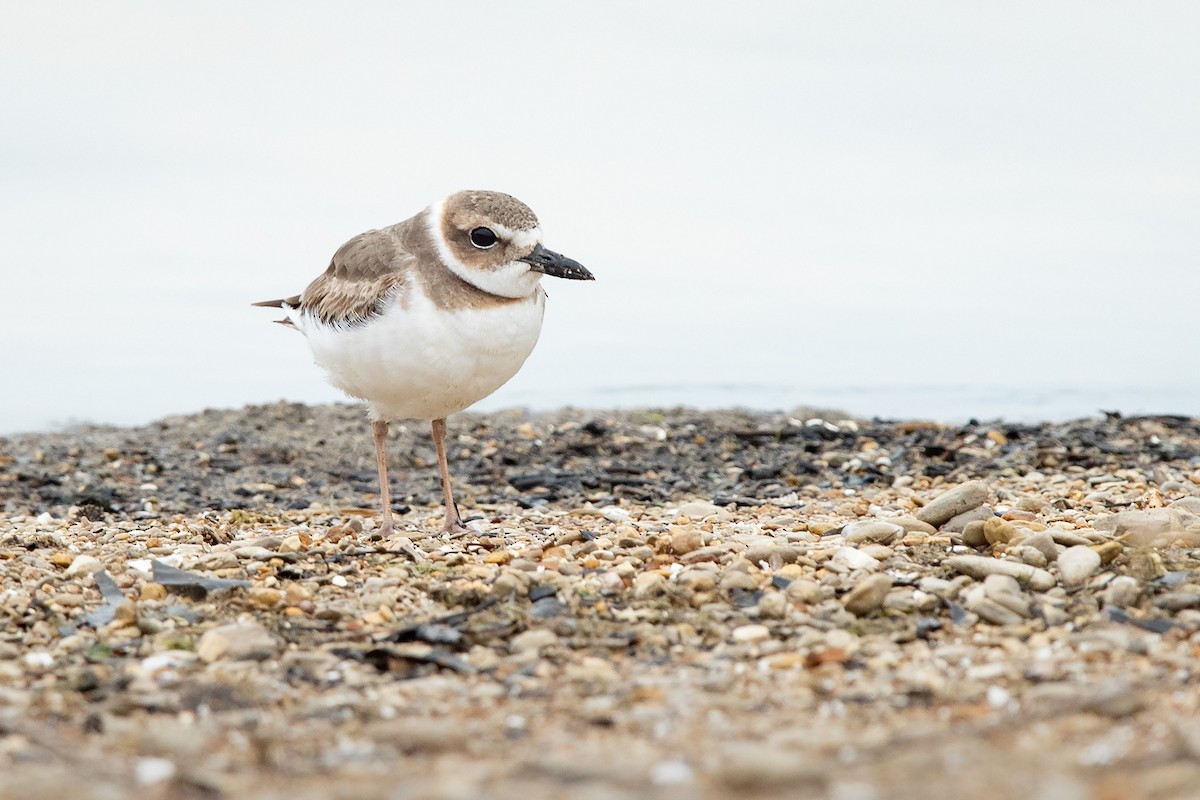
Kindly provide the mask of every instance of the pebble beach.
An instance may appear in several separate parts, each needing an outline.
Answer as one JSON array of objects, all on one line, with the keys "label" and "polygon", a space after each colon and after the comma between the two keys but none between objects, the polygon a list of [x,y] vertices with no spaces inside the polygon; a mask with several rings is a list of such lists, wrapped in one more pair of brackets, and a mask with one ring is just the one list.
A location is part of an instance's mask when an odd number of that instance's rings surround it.
[{"label": "pebble beach", "polygon": [[1024,798],[1051,800],[1197,797],[1200,775],[1200,420],[1173,416],[1105,417],[1051,424],[863,420],[816,408],[780,413],[681,410],[466,413],[450,419],[447,446],[466,535],[443,536],[436,459],[425,425],[393,426],[390,449],[397,536],[375,536],[377,488],[369,425],[360,406],[278,404],[164,419],[142,428],[86,426],[55,433],[0,437],[0,798],[579,798]]}]

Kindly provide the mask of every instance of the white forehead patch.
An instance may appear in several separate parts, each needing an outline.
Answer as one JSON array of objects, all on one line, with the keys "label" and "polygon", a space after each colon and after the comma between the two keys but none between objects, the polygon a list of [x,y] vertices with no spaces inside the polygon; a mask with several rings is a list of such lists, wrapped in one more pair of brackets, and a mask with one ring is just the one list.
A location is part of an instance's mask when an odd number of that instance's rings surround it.
[{"label": "white forehead patch", "polygon": [[506,226],[497,223],[491,225],[495,233],[501,238],[511,242],[521,249],[531,249],[542,241],[542,232],[540,227],[524,230],[514,230]]}]

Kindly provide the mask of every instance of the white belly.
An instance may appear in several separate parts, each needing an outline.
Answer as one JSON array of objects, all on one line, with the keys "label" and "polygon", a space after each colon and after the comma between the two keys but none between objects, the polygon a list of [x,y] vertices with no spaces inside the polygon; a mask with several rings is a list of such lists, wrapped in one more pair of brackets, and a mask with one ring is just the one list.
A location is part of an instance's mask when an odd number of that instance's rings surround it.
[{"label": "white belly", "polygon": [[544,293],[538,288],[536,300],[489,308],[446,311],[436,308],[422,292],[411,292],[405,308],[393,299],[372,321],[350,327],[332,327],[295,311],[288,314],[308,339],[316,363],[327,371],[330,383],[352,396],[368,401],[375,419],[437,419],[462,410],[494,392],[519,370],[538,340],[544,309]]}]

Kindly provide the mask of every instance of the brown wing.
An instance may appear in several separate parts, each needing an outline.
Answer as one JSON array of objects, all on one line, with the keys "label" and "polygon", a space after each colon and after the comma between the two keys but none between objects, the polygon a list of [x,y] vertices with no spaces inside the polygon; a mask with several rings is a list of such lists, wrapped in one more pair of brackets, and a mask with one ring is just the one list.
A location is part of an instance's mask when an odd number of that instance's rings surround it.
[{"label": "brown wing", "polygon": [[312,282],[300,295],[285,299],[261,302],[253,305],[275,307],[298,307],[328,324],[351,324],[367,319],[378,311],[380,304],[390,293],[399,290],[405,285],[412,257],[401,244],[394,228],[368,231],[353,238],[339,248],[326,271]]}]

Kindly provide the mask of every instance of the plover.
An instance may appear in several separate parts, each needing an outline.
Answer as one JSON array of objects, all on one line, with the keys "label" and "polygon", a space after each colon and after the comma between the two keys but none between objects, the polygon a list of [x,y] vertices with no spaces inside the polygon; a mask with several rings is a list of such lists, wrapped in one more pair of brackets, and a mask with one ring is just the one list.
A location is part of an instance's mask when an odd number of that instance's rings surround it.
[{"label": "plover", "polygon": [[489,191],[460,191],[398,224],[356,235],[337,250],[328,268],[299,295],[253,304],[284,309],[287,318],[280,322],[305,334],[316,364],[325,370],[332,385],[369,405],[379,474],[383,536],[393,531],[386,453],[388,422],[403,419],[430,420],[445,502],[444,532],[463,531],[453,495],[444,444],[447,416],[464,409],[497,390],[518,371],[535,346],[542,325],[546,293],[538,284],[543,275],[578,280],[595,279],[580,263],[543,247],[538,219],[526,205],[510,195]]}]

